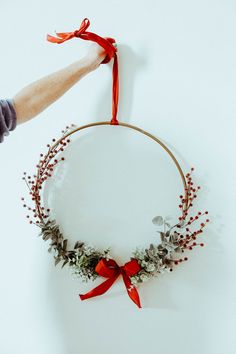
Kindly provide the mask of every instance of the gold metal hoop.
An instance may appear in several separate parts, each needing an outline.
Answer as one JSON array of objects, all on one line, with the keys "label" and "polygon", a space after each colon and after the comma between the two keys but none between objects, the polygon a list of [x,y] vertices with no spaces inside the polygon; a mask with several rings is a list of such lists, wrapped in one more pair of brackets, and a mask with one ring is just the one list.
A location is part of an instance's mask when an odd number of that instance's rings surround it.
[{"label": "gold metal hoop", "polygon": [[[178,171],[182,181],[184,189],[185,199],[187,202],[188,198],[186,194],[187,186],[187,184],[186,179],[178,161],[174,155],[166,145],[159,139],[153,135],[146,131],[136,126],[127,123],[119,122],[119,124],[114,126],[116,126],[116,127],[120,125],[121,126],[129,128],[139,132],[147,136],[159,144],[167,153],[170,157],[174,163]],[[97,122],[91,123],[78,127],[72,130],[67,133],[52,146],[56,145],[62,140],[81,130],[91,127],[105,125],[112,125],[110,121],[100,121],[102,122]]]}]

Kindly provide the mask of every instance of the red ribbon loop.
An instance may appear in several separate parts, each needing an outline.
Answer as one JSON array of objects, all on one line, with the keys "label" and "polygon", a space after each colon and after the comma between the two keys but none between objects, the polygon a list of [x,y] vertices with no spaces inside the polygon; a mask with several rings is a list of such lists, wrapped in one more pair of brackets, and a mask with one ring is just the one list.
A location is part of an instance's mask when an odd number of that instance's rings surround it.
[{"label": "red ribbon loop", "polygon": [[90,25],[90,22],[88,18],[85,18],[82,22],[80,28],[72,32],[60,32],[56,33],[57,37],[52,36],[47,34],[47,40],[50,42],[60,44],[64,42],[73,38],[80,38],[84,40],[90,40],[102,46],[107,54],[101,64],[105,64],[109,62],[114,57],[113,70],[113,78],[112,101],[112,114],[111,125],[118,125],[119,123],[117,119],[118,103],[119,90],[118,67],[117,49],[115,43],[115,39],[108,37],[103,38],[96,34],[88,31],[87,30]]},{"label": "red ribbon loop", "polygon": [[103,257],[98,263],[95,269],[98,274],[103,277],[108,278],[104,282],[87,293],[83,295],[79,295],[81,300],[85,300],[95,296],[99,296],[105,293],[113,284],[120,275],[122,275],[123,279],[128,295],[133,302],[141,309],[141,306],[138,292],[134,285],[133,286],[131,282],[130,277],[138,273],[142,269],[136,259],[132,259],[123,266],[119,266],[115,261],[111,259],[107,260]]}]

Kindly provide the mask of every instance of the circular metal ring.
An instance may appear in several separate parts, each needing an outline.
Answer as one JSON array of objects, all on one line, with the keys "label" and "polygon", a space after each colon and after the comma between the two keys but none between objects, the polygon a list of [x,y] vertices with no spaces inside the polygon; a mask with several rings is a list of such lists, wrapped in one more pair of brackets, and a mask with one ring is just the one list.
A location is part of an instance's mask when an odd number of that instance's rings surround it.
[{"label": "circular metal ring", "polygon": [[[185,193],[185,200],[187,201],[188,199],[186,194],[187,184],[185,176],[182,170],[178,161],[174,155],[168,147],[159,139],[150,133],[136,126],[127,123],[119,122],[119,124],[113,126],[121,126],[129,128],[139,132],[147,136],[159,144],[167,153],[170,157],[174,163],[180,175],[183,185]],[[102,121],[100,122],[96,122],[87,124],[76,128],[72,130],[67,133],[52,146],[56,145],[62,140],[81,130],[91,127],[105,125],[112,125],[110,121]]]}]

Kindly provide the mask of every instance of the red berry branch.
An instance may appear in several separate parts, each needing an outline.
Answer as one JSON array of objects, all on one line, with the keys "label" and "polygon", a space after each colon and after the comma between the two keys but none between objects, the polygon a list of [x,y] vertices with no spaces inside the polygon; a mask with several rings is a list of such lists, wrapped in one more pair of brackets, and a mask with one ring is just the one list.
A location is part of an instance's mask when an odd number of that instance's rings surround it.
[{"label": "red berry branch", "polygon": [[37,170],[33,176],[28,175],[24,172],[23,180],[24,180],[28,188],[30,197],[34,204],[34,207],[32,208],[25,203],[25,198],[20,198],[23,202],[23,207],[28,209],[33,215],[33,218],[28,215],[26,216],[30,224],[34,224],[37,226],[44,224],[46,220],[49,216],[50,209],[45,209],[42,203],[40,193],[42,189],[44,183],[51,177],[53,172],[55,168],[60,162],[66,159],[63,157],[58,158],[57,155],[64,151],[70,142],[70,139],[66,138],[65,136],[70,129],[67,125],[66,130],[62,131],[63,136],[58,140],[52,138],[52,144],[47,144],[48,152],[47,150],[46,154],[41,153],[39,162],[36,166]]},{"label": "red berry branch", "polygon": [[[182,214],[179,218],[179,223],[176,225],[178,229],[181,229],[181,232],[177,232],[179,239],[179,245],[183,251],[186,250],[191,250],[195,247],[200,245],[201,247],[205,246],[203,242],[197,243],[196,241],[198,236],[203,233],[203,230],[210,221],[208,217],[208,211],[203,212],[199,211],[195,216],[189,216],[194,201],[197,197],[198,192],[201,188],[200,186],[196,186],[193,181],[192,176],[192,172],[195,170],[192,166],[190,173],[186,173],[186,179],[185,198],[183,195],[179,195],[181,204],[178,206],[182,210]],[[195,230],[191,230],[192,224],[196,225],[196,222],[198,222],[198,226]],[[183,259],[175,260],[175,265],[183,261]]]}]

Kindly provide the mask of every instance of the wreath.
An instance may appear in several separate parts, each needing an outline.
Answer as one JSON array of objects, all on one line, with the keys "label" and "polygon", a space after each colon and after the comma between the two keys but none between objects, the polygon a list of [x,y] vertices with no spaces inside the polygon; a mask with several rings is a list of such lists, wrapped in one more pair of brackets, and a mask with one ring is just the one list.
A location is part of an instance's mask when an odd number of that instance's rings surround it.
[{"label": "wreath", "polygon": [[193,202],[197,197],[200,186],[196,186],[192,177],[193,167],[185,177],[186,183],[183,195],[179,196],[180,202],[178,206],[180,211],[180,215],[176,223],[172,226],[166,219],[161,216],[155,216],[151,221],[158,227],[158,231],[160,235],[160,242],[156,244],[150,244],[144,249],[138,248],[134,250],[130,260],[123,266],[119,266],[112,257],[110,248],[100,250],[87,244],[81,240],[76,241],[72,250],[68,248],[68,241],[60,231],[60,227],[55,220],[50,217],[51,210],[44,206],[42,199],[42,192],[46,182],[52,175],[55,168],[58,164],[62,163],[65,159],[61,154],[67,147],[71,140],[67,137],[73,134],[77,131],[88,127],[88,125],[79,128],[67,127],[60,139],[53,139],[52,144],[47,145],[48,149],[45,154],[40,154],[40,159],[37,165],[37,171],[33,176],[27,175],[25,171],[23,178],[29,190],[29,195],[35,206],[30,206],[25,203],[25,198],[22,197],[23,207],[28,209],[33,215],[28,214],[29,223],[35,225],[41,229],[40,235],[44,241],[49,241],[49,246],[48,251],[54,254],[55,265],[61,263],[62,268],[67,264],[71,269],[73,274],[79,277],[84,281],[93,280],[100,276],[108,279],[90,292],[84,295],[80,295],[81,300],[100,295],[106,292],[112,285],[119,275],[122,275],[128,294],[137,306],[141,307],[139,297],[135,286],[157,276],[165,271],[172,271],[174,267],[189,259],[183,254],[187,251],[192,250],[195,246],[205,246],[198,238],[209,221],[208,216],[208,211],[202,212],[199,211],[196,215],[190,217],[190,210],[193,206]]},{"label": "wreath", "polygon": [[[25,198],[22,198],[23,205],[29,212],[27,216],[28,222],[40,228],[40,235],[44,241],[49,241],[48,251],[54,255],[55,265],[61,264],[61,267],[68,266],[74,274],[84,281],[93,280],[100,276],[107,279],[85,295],[79,294],[81,300],[104,294],[112,285],[121,274],[128,294],[131,300],[140,308],[141,304],[136,286],[166,271],[172,272],[176,266],[188,260],[185,251],[190,251],[197,246],[204,246],[203,242],[198,241],[208,221],[208,211],[198,212],[190,216],[194,201],[200,188],[192,179],[193,167],[188,174],[184,174],[176,158],[163,142],[149,133],[137,127],[117,120],[118,92],[118,64],[114,40],[110,38],[103,38],[85,30],[89,27],[89,20],[85,19],[82,23],[80,29],[70,33],[59,33],[57,37],[48,36],[48,40],[55,43],[61,43],[74,37],[95,41],[104,47],[108,53],[104,63],[114,57],[113,74],[112,121],[91,123],[78,128],[73,125],[66,127],[59,139],[54,139],[48,144],[46,153],[41,153],[35,174],[31,176],[24,172],[23,179],[28,187],[33,206],[26,204]],[[76,241],[73,248],[69,248],[68,239],[64,237],[56,220],[52,218],[50,209],[43,204],[42,192],[47,180],[51,177],[56,166],[64,161],[63,152],[70,143],[71,136],[80,130],[93,126],[106,125],[104,124],[119,125],[133,129],[146,135],[161,145],[173,160],[181,176],[183,184],[183,194],[179,196],[180,201],[178,207],[180,211],[179,217],[172,226],[163,216],[156,216],[151,220],[158,228],[160,239],[158,243],[147,245],[145,249],[136,248],[127,263],[121,266],[113,259],[111,249],[108,248],[101,250],[87,244],[82,240]]]}]

